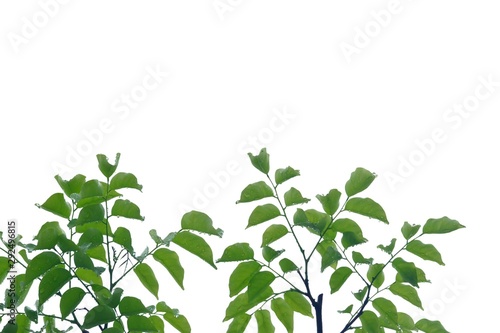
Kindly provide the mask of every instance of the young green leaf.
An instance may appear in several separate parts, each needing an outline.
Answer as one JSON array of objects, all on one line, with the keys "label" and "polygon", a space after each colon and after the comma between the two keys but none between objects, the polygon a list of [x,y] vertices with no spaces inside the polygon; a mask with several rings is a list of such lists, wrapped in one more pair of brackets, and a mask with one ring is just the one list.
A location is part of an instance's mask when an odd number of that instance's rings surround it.
[{"label": "young green leaf", "polygon": [[374,259],[372,258],[365,258],[360,252],[354,251],[352,253],[352,258],[355,264],[366,264],[370,265],[372,264]]},{"label": "young green leaf", "polygon": [[314,317],[311,310],[311,305],[309,301],[301,294],[299,292],[293,291],[288,291],[284,293],[284,298],[285,300],[288,304],[294,311],[306,316],[313,318],[315,318]]},{"label": "young green leaf", "polygon": [[383,271],[384,265],[382,264],[373,264],[372,266],[371,264],[367,272],[367,276],[368,282],[372,283],[373,287],[380,288],[383,283],[385,279],[385,276]]},{"label": "young green leaf", "polygon": [[181,333],[191,333],[191,328],[189,323],[184,315],[174,315],[176,314],[170,312],[166,312],[163,316],[164,319],[173,327]]},{"label": "young green leaf", "polygon": [[353,172],[351,173],[350,178],[345,185],[345,190],[346,194],[350,197],[354,195],[363,191],[370,186],[370,185],[376,177],[377,175],[363,168],[358,168]]},{"label": "young green leaf", "polygon": [[274,312],[279,320],[283,325],[286,329],[288,333],[293,333],[294,327],[294,312],[285,300],[281,298],[274,298],[271,302],[271,308]]},{"label": "young green leaf", "polygon": [[123,217],[127,218],[140,220],[143,221],[145,217],[141,216],[139,207],[135,204],[128,200],[121,199],[117,199],[114,203],[111,212],[113,216]]},{"label": "young green leaf", "polygon": [[266,292],[268,288],[275,279],[276,278],[274,274],[268,271],[263,271],[257,273],[250,279],[247,292],[248,296],[248,301],[251,303],[256,300],[261,298],[262,294]]},{"label": "young green leaf", "polygon": [[416,255],[425,260],[433,261],[441,265],[445,265],[438,250],[431,244],[425,244],[419,240],[410,241],[406,247],[407,251]]},{"label": "young green leaf", "polygon": [[348,200],[345,207],[345,210],[372,218],[376,219],[387,224],[389,223],[387,219],[386,214],[382,207],[377,203],[373,200],[369,198],[359,198],[355,197]]},{"label": "young green leaf", "polygon": [[121,172],[115,175],[111,180],[109,186],[109,190],[114,190],[123,188],[127,188],[136,189],[140,191],[141,191],[143,186],[139,184],[135,175],[131,173],[127,173]]},{"label": "young green leaf", "polygon": [[268,221],[281,215],[280,211],[275,205],[271,204],[266,204],[255,207],[249,217],[248,224],[246,228],[257,225],[264,222]]},{"label": "young green leaf", "polygon": [[402,233],[405,239],[408,240],[416,234],[420,228],[420,225],[411,225],[407,222],[404,222],[404,224],[401,230]]},{"label": "young green leaf", "polygon": [[281,269],[285,274],[290,272],[298,270],[298,268],[291,260],[287,258],[284,258],[280,260],[279,264]]},{"label": "young green leaf", "polygon": [[93,284],[102,285],[102,278],[94,271],[90,269],[84,268],[77,268],[76,271],[76,276],[81,280],[88,283],[89,284]]},{"label": "young green leaf", "polygon": [[426,333],[449,333],[443,326],[439,321],[431,321],[427,319],[421,319],[415,324],[416,328]]},{"label": "young green leaf", "polygon": [[447,217],[443,217],[438,219],[428,219],[424,226],[422,230],[424,234],[442,234],[451,232],[457,230],[461,228],[466,228],[457,221],[451,219]]},{"label": "young green leaf", "polygon": [[270,312],[267,310],[257,310],[254,315],[257,322],[258,329],[258,333],[273,333],[275,332],[275,328],[273,324],[272,323]]},{"label": "young green leaf", "polygon": [[[30,332],[31,321],[30,320],[25,314],[18,314],[15,316],[14,325],[17,325],[17,332],[21,332],[19,333],[26,332]],[[9,323],[6,325],[9,326],[13,324]]]},{"label": "young green leaf", "polygon": [[175,235],[172,241],[174,243],[195,255],[206,262],[214,268],[217,269],[213,261],[213,252],[208,244],[203,238],[188,231],[181,231]]},{"label": "young green leaf", "polygon": [[63,193],[55,193],[48,198],[42,205],[36,204],[37,207],[43,209],[56,215],[65,218],[69,218],[71,214],[71,205],[65,201]]},{"label": "young green leaf", "polygon": [[306,198],[304,198],[300,192],[300,191],[293,187],[291,189],[286,192],[285,192],[284,196],[285,206],[289,206],[306,203],[310,201],[310,199]]},{"label": "young green leaf", "polygon": [[332,294],[338,291],[351,275],[353,271],[348,267],[340,267],[334,271],[330,278],[330,290],[331,294]]},{"label": "young green leaf", "polygon": [[269,263],[271,262],[278,257],[285,251],[284,249],[280,250],[275,250],[272,248],[268,246],[264,246],[262,249],[262,253],[264,260],[265,260]]},{"label": "young green leaf", "polygon": [[399,296],[407,301],[423,310],[422,304],[417,292],[415,288],[409,285],[397,282],[392,284],[389,288],[389,289],[394,295]]},{"label": "young green leaf", "polygon": [[149,290],[158,300],[158,295],[159,285],[155,275],[153,271],[149,265],[145,263],[141,263],[134,268],[134,272],[137,276],[145,288]]},{"label": "young green leaf", "polygon": [[363,330],[363,332],[370,333],[379,333],[380,324],[377,315],[372,311],[368,310],[364,310],[362,314],[359,318],[361,322]]},{"label": "young green leaf", "polygon": [[276,185],[277,185],[281,184],[290,179],[297,176],[300,176],[300,171],[292,168],[288,166],[289,167],[278,169],[275,172],[275,179]]},{"label": "young green leaf", "polygon": [[258,263],[254,261],[250,261],[246,262],[242,262],[238,264],[238,265],[231,274],[229,280],[229,285],[230,297],[234,296],[241,292],[243,289],[247,287],[249,282],[254,275],[261,270],[262,266]]},{"label": "young green leaf", "polygon": [[180,287],[184,289],[183,283],[184,275],[184,270],[179,260],[179,257],[176,252],[165,248],[161,248],[156,250],[153,254],[153,258],[164,266],[168,271]]},{"label": "young green leaf", "polygon": [[68,198],[72,196],[73,194],[77,194],[80,193],[82,187],[85,182],[85,176],[84,176],[80,174],[76,174],[72,179],[68,181],[64,180],[58,175],[54,177],[65,194]]},{"label": "young green leaf", "polygon": [[70,272],[63,268],[59,268],[55,267],[48,271],[43,277],[39,284],[38,297],[39,305],[41,305],[54,295],[67,283],[73,278]]},{"label": "young green leaf", "polygon": [[251,316],[245,313],[244,313],[235,317],[231,323],[228,328],[227,333],[243,333],[245,330],[251,318]]},{"label": "young green leaf", "polygon": [[97,246],[87,250],[86,252],[89,257],[99,260],[104,263],[107,263],[106,253],[103,244],[100,244]]},{"label": "young green leaf", "polygon": [[335,213],[339,207],[339,202],[341,195],[340,191],[336,189],[331,189],[328,194],[324,195],[319,195],[319,193],[316,197],[320,202],[322,206],[324,211],[329,215],[331,215],[335,214]]},{"label": "young green leaf", "polygon": [[134,249],[133,251],[132,243],[131,234],[129,230],[124,227],[118,227],[115,232],[113,236],[113,241],[118,244],[123,246],[129,253],[134,254]]},{"label": "young green leaf", "polygon": [[116,170],[117,169],[120,157],[120,153],[117,153],[115,159],[115,164],[113,165],[108,162],[108,157],[102,154],[98,154],[97,157],[98,163],[98,167],[99,169],[106,178],[110,178]]},{"label": "young green leaf", "polygon": [[368,288],[365,286],[364,288],[357,291],[358,292],[353,292],[353,296],[359,301],[361,302],[364,298],[367,292]]},{"label": "young green leaf", "polygon": [[239,261],[250,260],[254,258],[254,252],[248,243],[236,243],[229,246],[225,249],[221,258],[216,261],[217,263],[222,262],[230,262]]},{"label": "young green leaf", "polygon": [[353,306],[352,304],[350,305],[346,308],[343,310],[339,310],[336,312],[343,314],[352,314]]},{"label": "young green leaf", "polygon": [[83,299],[85,295],[85,291],[78,287],[72,287],[64,292],[61,297],[60,304],[60,310],[62,318],[66,318],[69,314],[73,312]]},{"label": "young green leaf", "polygon": [[266,148],[262,148],[257,156],[250,153],[248,153],[248,155],[250,159],[253,166],[257,169],[263,173],[267,175],[269,172],[270,167],[269,162],[269,155],[266,150]]},{"label": "young green leaf", "polygon": [[392,255],[392,253],[395,247],[396,241],[398,239],[394,238],[390,241],[392,242],[388,245],[387,246],[379,245],[376,247],[378,248],[390,255]]},{"label": "young green leaf", "polygon": [[192,230],[204,233],[211,235],[215,235],[221,237],[222,237],[223,233],[222,229],[214,229],[212,220],[207,214],[197,211],[192,211],[184,214],[181,220],[181,228],[188,230]]},{"label": "young green leaf", "polygon": [[274,224],[270,226],[263,232],[262,239],[261,247],[268,245],[281,238],[288,234],[288,228],[283,225],[279,224]]},{"label": "young green leaf", "polygon": [[274,194],[272,189],[264,181],[260,181],[249,185],[245,187],[241,193],[240,198],[236,203],[243,203],[250,202],[258,200],[269,197],[273,197]]}]

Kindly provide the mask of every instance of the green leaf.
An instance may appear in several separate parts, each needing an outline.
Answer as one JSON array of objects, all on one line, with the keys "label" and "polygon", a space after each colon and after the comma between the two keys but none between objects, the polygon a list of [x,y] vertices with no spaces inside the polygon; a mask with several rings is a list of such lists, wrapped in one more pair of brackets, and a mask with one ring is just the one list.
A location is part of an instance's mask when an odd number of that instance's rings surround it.
[{"label": "green leaf", "polygon": [[63,180],[58,174],[54,177],[63,191],[67,197],[71,197],[73,194],[77,194],[80,193],[82,186],[85,182],[85,176],[84,176],[80,174],[76,174],[71,180],[67,181]]},{"label": "green leaf", "polygon": [[84,268],[77,268],[76,272],[76,276],[83,281],[88,283],[91,284],[95,284],[102,285],[102,279],[97,273],[90,269]]},{"label": "green leaf", "polygon": [[359,318],[361,322],[362,326],[364,332],[369,333],[379,333],[379,329],[380,327],[378,318],[376,314],[372,311],[368,310],[364,310],[362,314]]},{"label": "green leaf", "polygon": [[272,248],[268,246],[264,246],[262,249],[262,254],[264,259],[269,263],[271,262],[282,254],[285,250],[275,250]]},{"label": "green leaf", "polygon": [[60,235],[65,235],[58,222],[54,221],[52,222],[47,222],[43,224],[38,233],[34,238],[34,239],[38,240],[36,247],[37,250],[48,249],[54,249],[57,244]]},{"label": "green leaf", "polygon": [[92,270],[95,268],[94,264],[90,257],[83,251],[76,251],[74,254],[74,261],[75,267],[80,267]]},{"label": "green leaf", "polygon": [[80,248],[70,239],[65,238],[67,237],[60,235],[62,236],[59,236],[57,245],[63,253],[72,252],[80,250]]},{"label": "green leaf", "polygon": [[26,269],[26,275],[25,282],[28,283],[32,282],[34,280],[48,271],[53,267],[61,263],[61,257],[53,252],[46,251],[39,254],[32,259],[28,265]]},{"label": "green leaf", "polygon": [[101,244],[93,248],[87,250],[86,252],[89,256],[89,257],[102,261],[103,263],[107,263],[106,253],[104,248],[103,244]]},{"label": "green leaf", "polygon": [[98,305],[90,310],[84,317],[84,322],[81,328],[88,329],[93,328],[93,327],[104,324],[114,321],[116,317],[113,309],[105,305]]},{"label": "green leaf", "polygon": [[310,199],[306,198],[304,198],[300,192],[300,191],[293,187],[291,189],[286,192],[285,192],[284,196],[285,206],[289,206],[306,203],[310,201]]},{"label": "green leaf", "polygon": [[289,167],[277,169],[275,172],[275,179],[276,185],[277,185],[281,184],[290,179],[297,176],[300,176],[300,171],[292,168],[288,166]]},{"label": "green leaf", "polygon": [[328,214],[331,215],[335,214],[335,213],[339,207],[339,202],[341,195],[340,191],[336,189],[331,189],[328,194],[324,195],[317,195],[316,197],[320,202],[322,206],[324,211]]},{"label": "green leaf", "polygon": [[158,333],[164,333],[164,322],[160,317],[153,315],[149,317],[150,320],[153,324],[157,330]]},{"label": "green leaf", "polygon": [[371,264],[367,272],[367,278],[369,282],[373,284],[374,287],[379,288],[380,288],[383,283],[385,279],[385,276],[383,271],[384,265],[385,264],[373,264],[372,266]]},{"label": "green leaf", "polygon": [[362,231],[358,224],[352,220],[345,218],[335,220],[331,226],[332,230],[343,233],[341,241],[342,244],[346,249],[352,246],[358,245],[363,243],[367,241],[363,236]]},{"label": "green leaf", "polygon": [[132,246],[132,243],[131,234],[129,230],[123,227],[118,227],[114,233],[113,240],[116,243],[123,246],[129,253],[134,254],[134,250]]},{"label": "green leaf", "polygon": [[358,290],[358,292],[353,292],[353,296],[359,301],[362,301],[364,298],[367,292],[368,288],[366,286],[362,289]]},{"label": "green leaf", "polygon": [[109,327],[105,329],[101,332],[104,333],[124,333],[124,331],[125,330],[114,327]]},{"label": "green leaf", "polygon": [[145,316],[137,315],[132,315],[128,317],[127,321],[127,325],[129,332],[157,332],[157,330],[155,326],[149,318]]},{"label": "green leaf", "polygon": [[61,217],[65,218],[69,218],[71,214],[71,205],[65,201],[63,193],[55,193],[48,198],[42,205],[36,204],[36,206]]},{"label": "green leaf", "polygon": [[171,250],[165,248],[161,248],[156,250],[153,254],[153,258],[160,263],[167,269],[170,274],[181,288],[184,289],[183,283],[184,275],[184,270],[180,262],[179,257],[177,253]]},{"label": "green leaf", "polygon": [[114,288],[114,289],[111,296],[106,303],[106,305],[111,306],[109,307],[116,308],[121,300],[121,298],[123,293],[123,289],[121,288]]},{"label": "green leaf", "polygon": [[398,323],[401,329],[406,330],[415,330],[415,324],[413,320],[408,314],[400,312],[398,312]]},{"label": "green leaf", "polygon": [[97,229],[93,228],[86,230],[81,236],[78,242],[78,246],[84,250],[96,247],[103,244],[103,236],[101,232]]},{"label": "green leaf", "polygon": [[274,293],[271,287],[268,287],[264,292],[260,294],[260,297],[251,302],[249,302],[248,296],[247,292],[241,294],[235,297],[230,303],[226,309],[225,317],[223,321],[229,320],[235,317],[240,314],[244,313],[258,304],[264,301]]},{"label": "green leaf", "polygon": [[418,288],[418,280],[416,268],[414,264],[415,263],[407,262],[401,258],[397,258],[393,260],[392,265],[401,276],[405,282],[407,282],[414,286]]},{"label": "green leaf", "polygon": [[149,265],[145,263],[141,263],[134,268],[135,273],[145,288],[149,290],[158,300],[158,295],[159,285],[155,275],[153,271]]},{"label": "green leaf", "polygon": [[262,199],[268,197],[273,197],[274,194],[272,189],[264,181],[260,181],[249,185],[245,187],[241,193],[240,198],[236,203],[243,203],[250,202]]},{"label": "green leaf", "polygon": [[447,217],[443,217],[438,219],[428,219],[423,228],[423,234],[442,234],[451,232],[457,230],[461,228],[466,228],[457,221],[451,219]]},{"label": "green leaf", "polygon": [[415,288],[409,285],[397,282],[392,284],[389,288],[389,289],[394,295],[402,297],[404,299],[410,303],[418,307],[423,310],[422,304],[417,292]]},{"label": "green leaf", "polygon": [[111,180],[109,186],[109,190],[114,190],[124,188],[129,188],[136,189],[140,191],[141,191],[143,186],[139,184],[135,175],[131,173],[127,173],[121,172],[115,175]]},{"label": "green leaf", "polygon": [[301,294],[295,291],[288,291],[284,293],[284,298],[285,300],[288,304],[294,311],[306,316],[313,318],[315,317],[312,313],[311,305],[309,301]]},{"label": "green leaf", "polygon": [[370,265],[372,264],[374,259],[372,258],[365,258],[360,252],[354,251],[352,253],[352,258],[355,264],[366,264]]},{"label": "green leaf", "polygon": [[25,278],[25,274],[18,274],[15,278],[15,288],[16,292],[15,295],[14,300],[17,306],[20,306],[24,301],[31,287],[32,283],[31,281],[27,283]]},{"label": "green leaf", "polygon": [[404,222],[404,224],[401,230],[402,233],[405,239],[408,240],[416,234],[420,228],[420,225],[411,225],[407,222]]},{"label": "green leaf", "polygon": [[231,274],[229,280],[229,284],[230,298],[240,293],[243,289],[247,287],[249,282],[254,275],[259,272],[262,267],[260,264],[254,261],[250,261],[244,262],[238,264],[238,265]]},{"label": "green leaf", "polygon": [[135,297],[127,296],[126,296],[120,301],[119,306],[119,310],[121,314],[128,317],[129,316],[135,315],[148,312],[148,310],[144,305],[141,300]]},{"label": "green leaf", "polygon": [[433,261],[441,265],[445,265],[442,260],[441,255],[435,247],[431,244],[425,244],[418,240],[410,241],[406,247],[406,250],[416,255],[425,260]]},{"label": "green leaf", "polygon": [[197,211],[192,211],[183,215],[181,222],[181,227],[184,229],[192,230],[204,233],[211,235],[215,235],[221,237],[223,234],[223,230],[214,228],[212,220],[207,214]]},{"label": "green leaf", "polygon": [[381,317],[381,321],[383,319],[388,323],[387,327],[395,329],[399,328],[398,327],[398,315],[396,307],[391,301],[385,298],[380,297],[372,301],[373,306],[379,313]]},{"label": "green leaf", "polygon": [[270,312],[267,310],[257,310],[254,315],[257,322],[258,329],[258,333],[273,333],[275,332],[275,328],[273,324],[272,323]]},{"label": "green leaf", "polygon": [[85,182],[82,186],[80,193],[80,198],[77,204],[78,207],[83,207],[88,205],[97,204],[101,203],[105,201],[104,195],[105,193],[103,189],[103,185],[99,180],[93,179]]},{"label": "green leaf", "polygon": [[427,319],[421,319],[415,324],[416,328],[426,333],[449,333],[442,325],[439,321],[431,321]]},{"label": "green leaf", "polygon": [[85,291],[78,287],[74,287],[65,291],[62,296],[60,302],[60,310],[62,318],[66,318],[69,314],[73,312],[83,299],[85,295]]},{"label": "green leaf", "polygon": [[394,249],[396,242],[396,240],[398,239],[394,238],[390,241],[392,242],[388,245],[387,246],[379,245],[376,247],[387,253],[391,255]]},{"label": "green leaf", "polygon": [[140,220],[143,221],[144,217],[140,215],[140,211],[139,207],[135,204],[128,200],[121,199],[117,199],[114,203],[111,212],[113,216],[119,216],[127,218]]},{"label": "green leaf", "polygon": [[335,263],[337,263],[341,258],[342,260],[342,254],[333,246],[328,246],[325,251],[321,254],[322,258],[321,265],[321,272],[322,272],[328,267],[329,267]]},{"label": "green leaf", "polygon": [[24,311],[26,315],[29,319],[31,321],[35,323],[36,325],[38,322],[38,315],[37,311],[34,310],[26,306],[24,309]]},{"label": "green leaf", "polygon": [[376,202],[369,198],[359,198],[355,197],[348,200],[345,207],[345,210],[365,216],[376,219],[387,224],[389,223],[387,219],[386,214],[382,207]]},{"label": "green leaf", "polygon": [[31,323],[28,317],[24,314],[17,314],[15,318],[15,324],[17,324],[17,332],[21,333],[30,332],[30,329]]},{"label": "green leaf", "polygon": [[275,205],[271,204],[266,204],[255,207],[249,217],[247,228],[254,226],[280,216],[280,211]]},{"label": "green leaf", "polygon": [[77,225],[83,225],[89,223],[96,222],[100,222],[104,221],[104,217],[105,213],[104,208],[101,203],[97,204],[94,204],[86,206],[81,209],[77,219],[74,223],[70,223],[69,228],[73,227]]},{"label": "green leaf", "polygon": [[263,173],[267,175],[269,172],[270,167],[269,162],[269,155],[266,150],[266,148],[262,148],[257,156],[250,153],[247,154],[250,158],[252,165],[257,169]]},{"label": "green leaf", "polygon": [[286,329],[288,333],[293,333],[294,327],[294,313],[292,309],[284,299],[280,298],[274,298],[271,302],[271,308],[274,312],[279,320],[283,325]]},{"label": "green leaf", "polygon": [[350,305],[343,310],[339,310],[336,312],[343,314],[352,314],[353,306],[352,304]]},{"label": "green leaf", "polygon": [[283,225],[279,224],[274,224],[270,226],[263,232],[262,239],[261,247],[268,245],[281,238],[288,234],[288,228]]},{"label": "green leaf", "polygon": [[346,194],[350,197],[354,195],[363,191],[370,186],[370,185],[376,177],[376,174],[369,171],[363,168],[358,168],[353,172],[351,173],[350,178],[345,185],[345,190]]},{"label": "green leaf", "polygon": [[[417,278],[418,283],[427,283],[431,282],[431,281],[427,279],[425,272],[421,269],[417,267],[416,266]],[[405,282],[402,276],[398,273],[397,272],[395,281],[398,282]]]},{"label": "green leaf", "polygon": [[266,292],[268,288],[276,278],[274,274],[268,271],[261,271],[263,272],[258,272],[250,279],[247,292],[248,296],[248,300],[250,303],[261,298],[262,294]]},{"label": "green leaf", "polygon": [[229,246],[225,249],[221,258],[215,262],[230,262],[239,261],[250,260],[254,258],[254,252],[248,243],[236,243]]},{"label": "green leaf", "polygon": [[180,332],[183,333],[190,333],[191,329],[190,325],[185,316],[181,315],[176,315],[172,313],[168,312],[163,315],[163,317],[169,324]]},{"label": "green leaf", "polygon": [[11,268],[11,264],[9,263],[9,259],[6,257],[0,257],[0,284],[4,281],[8,274]]},{"label": "green leaf", "polygon": [[298,270],[298,268],[291,260],[287,258],[282,258],[279,263],[280,267],[283,272],[283,273],[287,273]]},{"label": "green leaf", "polygon": [[251,318],[251,316],[245,313],[244,313],[235,317],[231,323],[228,328],[227,333],[243,333],[245,330]]},{"label": "green leaf", "polygon": [[116,170],[119,162],[120,157],[120,153],[117,153],[115,159],[115,164],[113,165],[108,162],[108,158],[105,155],[101,154],[97,154],[98,165],[99,169],[106,178],[110,178]]},{"label": "green leaf", "polygon": [[55,267],[48,271],[43,277],[39,285],[38,295],[39,307],[46,301],[54,295],[67,283],[73,278],[70,272],[63,268],[59,268]]},{"label": "green leaf", "polygon": [[338,291],[351,275],[353,271],[348,267],[340,267],[334,271],[330,278],[330,290],[331,294],[332,294]]}]

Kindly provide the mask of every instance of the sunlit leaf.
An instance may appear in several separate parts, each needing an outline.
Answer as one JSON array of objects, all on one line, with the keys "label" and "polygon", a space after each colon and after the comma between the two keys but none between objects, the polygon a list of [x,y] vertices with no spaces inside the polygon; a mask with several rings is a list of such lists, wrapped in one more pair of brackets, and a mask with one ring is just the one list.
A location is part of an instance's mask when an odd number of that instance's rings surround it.
[{"label": "sunlit leaf", "polygon": [[251,184],[244,188],[241,193],[240,198],[236,203],[243,203],[250,202],[273,196],[274,194],[272,189],[264,181],[261,181]]},{"label": "sunlit leaf", "polygon": [[300,171],[292,168],[288,166],[289,167],[287,167],[283,169],[277,169],[275,172],[275,179],[276,185],[279,185],[292,178],[300,175]]},{"label": "sunlit leaf", "polygon": [[215,262],[227,262],[240,261],[249,260],[254,258],[254,252],[248,243],[236,243],[229,246],[225,249],[221,258]]},{"label": "sunlit leaf", "polygon": [[340,267],[333,272],[330,278],[330,291],[332,294],[338,291],[352,274],[352,270],[348,267]]},{"label": "sunlit leaf", "polygon": [[160,263],[167,269],[170,274],[181,288],[184,289],[183,283],[184,277],[184,270],[180,262],[179,257],[177,253],[171,250],[165,248],[161,248],[156,250],[153,254],[153,258]]},{"label": "sunlit leaf", "polygon": [[457,221],[451,219],[447,217],[443,217],[438,219],[428,219],[423,228],[422,232],[425,234],[442,234],[451,232],[457,230],[461,228],[466,228]]},{"label": "sunlit leaf", "polygon": [[123,188],[127,188],[136,189],[140,191],[142,190],[142,185],[139,184],[135,175],[131,173],[127,173],[121,172],[113,176],[113,177],[110,182],[109,186],[110,190],[114,190]]},{"label": "sunlit leaf", "polygon": [[260,264],[254,261],[250,261],[246,262],[242,262],[238,264],[238,265],[231,274],[229,279],[229,283],[230,297],[234,296],[241,292],[243,289],[247,287],[249,282],[254,275],[259,272],[262,267]]},{"label": "sunlit leaf", "polygon": [[153,271],[149,265],[145,263],[141,263],[134,268],[134,272],[137,276],[145,288],[149,291],[158,299],[158,295],[159,285],[155,275]]},{"label": "sunlit leaf", "polygon": [[197,211],[192,211],[184,214],[181,220],[181,226],[183,229],[192,230],[204,233],[211,235],[215,235],[221,237],[222,237],[223,233],[222,229],[214,229],[212,220],[207,214]]},{"label": "sunlit leaf", "polygon": [[255,207],[249,217],[248,224],[246,228],[257,225],[264,222],[268,221],[281,215],[279,209],[275,205],[271,204],[266,204]]},{"label": "sunlit leaf", "polygon": [[363,191],[370,186],[370,185],[376,177],[377,175],[363,168],[358,168],[353,172],[351,173],[350,178],[345,185],[345,190],[346,194],[350,197],[354,195]]},{"label": "sunlit leaf", "polygon": [[268,245],[283,237],[289,233],[288,228],[283,225],[279,224],[274,224],[270,226],[263,232],[262,239],[261,247]]},{"label": "sunlit leaf", "polygon": [[248,155],[250,159],[253,166],[260,171],[265,174],[268,174],[269,172],[270,167],[269,162],[269,155],[266,150],[266,148],[262,148],[257,156],[250,153],[248,153]]},{"label": "sunlit leaf", "polygon": [[97,154],[98,165],[99,169],[105,177],[110,178],[116,170],[117,169],[120,157],[120,153],[117,153],[115,159],[115,164],[113,165],[108,162],[108,158],[105,155],[101,154]]},{"label": "sunlit leaf", "polygon": [[320,202],[323,208],[323,209],[327,214],[332,215],[338,210],[339,206],[339,202],[341,195],[340,191],[336,189],[331,189],[328,194],[324,195],[317,195],[316,197]]},{"label": "sunlit leaf", "polygon": [[373,200],[369,198],[359,198],[355,197],[348,200],[345,207],[345,210],[365,216],[376,219],[387,224],[389,223],[387,219],[386,214],[382,207],[377,203]]},{"label": "sunlit leaf", "polygon": [[63,193],[55,193],[48,198],[42,205],[36,204],[36,206],[61,217],[65,218],[69,218],[71,214],[71,206],[65,199]]},{"label": "sunlit leaf", "polygon": [[289,206],[306,203],[310,201],[310,199],[306,198],[303,197],[300,191],[293,187],[291,189],[286,192],[285,192],[284,196],[285,206]]}]

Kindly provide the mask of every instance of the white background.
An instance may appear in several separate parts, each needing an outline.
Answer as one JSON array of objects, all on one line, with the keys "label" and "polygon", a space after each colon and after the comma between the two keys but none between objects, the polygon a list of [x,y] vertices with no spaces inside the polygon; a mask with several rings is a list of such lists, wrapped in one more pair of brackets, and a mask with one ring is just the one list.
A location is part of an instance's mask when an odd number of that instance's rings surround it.
[{"label": "white background", "polygon": [[[53,176],[58,172],[68,179],[78,173],[99,178],[95,154],[104,153],[113,158],[118,151],[122,154],[119,171],[134,172],[144,187],[142,194],[127,193],[140,207],[146,221],[118,221],[134,230],[134,245],[139,252],[150,242],[147,231],[155,227],[161,236],[178,229],[183,210],[188,207],[206,212],[225,233],[223,239],[210,238],[217,259],[226,245],[241,241],[253,242],[257,250],[261,229],[244,231],[253,204],[234,205],[245,185],[263,178],[251,167],[246,154],[267,146],[273,169],[291,165],[303,175],[289,183],[310,198],[334,188],[342,189],[351,172],[360,165],[380,175],[366,193],[384,206],[391,223],[389,227],[367,219],[363,226],[377,226],[365,237],[387,243],[398,234],[403,221],[422,224],[429,218],[448,216],[467,226],[453,234],[427,238],[441,251],[446,267],[415,259],[434,283],[420,287],[421,297],[430,319],[439,319],[450,332],[489,332],[498,293],[494,271],[498,249],[498,160],[500,87],[498,6],[492,1],[286,1],[222,0],[217,10],[212,1],[51,1],[3,1],[0,5],[0,93],[1,125],[0,222],[17,219],[19,233],[29,242],[41,224],[54,218],[34,206],[59,190]],[[221,323],[228,300],[227,280],[234,264],[220,264],[218,271],[179,249],[186,272],[184,293],[159,265],[160,297],[188,317],[194,332],[225,332],[228,323]],[[325,292],[325,332],[337,332],[347,317],[336,314],[351,302],[329,294],[327,280],[316,290]],[[123,108],[122,95],[139,92],[150,69],[169,73],[133,108]],[[141,296],[150,305],[154,300],[133,276],[126,290]],[[296,332],[312,332],[314,321],[296,314]],[[466,101],[475,109],[462,118],[449,109]],[[374,17],[388,9],[392,11],[390,18],[381,15],[382,27]],[[341,49],[348,44],[357,52],[346,56]],[[494,82],[488,91],[479,78]],[[275,318],[276,333],[285,331]],[[288,114],[286,121],[276,119],[276,114]],[[437,130],[439,142],[429,143]],[[482,100],[473,106],[478,90]],[[404,309],[406,301],[394,299]],[[368,38],[360,34],[370,28]],[[391,183],[387,177],[401,176]],[[223,176],[228,167],[233,174]],[[254,323],[247,331],[256,332]]]}]

